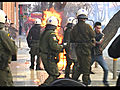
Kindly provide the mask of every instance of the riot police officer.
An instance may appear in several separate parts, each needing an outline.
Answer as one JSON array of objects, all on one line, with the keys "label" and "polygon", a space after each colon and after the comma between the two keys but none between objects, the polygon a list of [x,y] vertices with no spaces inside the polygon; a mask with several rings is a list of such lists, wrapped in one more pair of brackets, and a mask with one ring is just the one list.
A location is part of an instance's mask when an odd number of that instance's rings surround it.
[{"label": "riot police officer", "polygon": [[15,55],[17,51],[17,45],[16,47],[15,42],[10,39],[10,37],[8,37],[8,34],[5,30],[5,25],[4,27],[6,19],[6,15],[4,11],[2,10],[0,10],[0,86],[13,86],[13,80],[12,75],[10,70],[9,65],[11,62],[12,55]]},{"label": "riot police officer", "polygon": [[88,16],[88,14],[86,10],[84,9],[79,9],[77,13],[76,13],[78,21],[78,22],[73,28],[70,35],[71,39],[71,42],[75,43],[76,47],[76,48],[75,52],[76,50],[77,59],[79,64],[79,68],[76,71],[76,73],[74,73],[72,78],[75,80],[79,80],[78,79],[81,73],[82,75],[83,73],[82,79],[84,84],[87,85],[90,83],[88,82],[90,77],[89,78],[90,73],[91,59],[91,49],[94,45],[95,37],[95,33],[89,24],[86,24],[85,22],[88,18],[87,14]]},{"label": "riot police officer", "polygon": [[42,85],[43,86],[44,84],[44,86],[48,85],[53,81],[59,76],[59,72],[58,70],[57,63],[59,60],[59,59],[58,55],[61,50],[62,50],[63,46],[64,45],[59,45],[58,42],[58,40],[55,33],[56,28],[58,24],[58,19],[56,17],[52,16],[47,19],[47,24],[45,28],[45,30],[42,34],[40,38],[40,43],[41,57],[44,67],[49,76],[48,77]]},{"label": "riot police officer", "polygon": [[30,48],[30,52],[29,52],[31,56],[31,64],[30,69],[34,69],[35,56],[37,56],[37,60],[35,61],[37,61],[36,70],[41,70],[40,65],[40,56],[39,52],[40,54],[39,47],[39,41],[40,35],[41,25],[40,27],[41,23],[41,19],[36,19],[34,26],[31,28],[28,34],[27,39],[28,47]]},{"label": "riot police officer", "polygon": [[77,24],[72,22],[76,19],[73,17],[69,17],[67,21],[66,30],[64,32],[64,36],[63,41],[65,45],[66,43],[65,52],[66,50],[66,55],[67,65],[65,69],[65,78],[71,78],[69,77],[70,73],[70,66],[71,66],[74,61],[75,63],[75,60],[71,59],[69,55],[70,51],[69,53],[70,47],[70,33],[72,29],[74,24]]}]

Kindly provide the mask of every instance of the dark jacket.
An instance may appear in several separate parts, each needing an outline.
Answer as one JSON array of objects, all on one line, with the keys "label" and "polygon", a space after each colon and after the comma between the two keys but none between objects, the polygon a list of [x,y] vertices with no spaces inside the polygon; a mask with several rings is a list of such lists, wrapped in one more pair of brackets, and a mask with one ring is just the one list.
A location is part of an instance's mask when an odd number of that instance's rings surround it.
[{"label": "dark jacket", "polygon": [[[101,44],[96,44],[95,48],[94,46],[92,50],[92,55],[102,55],[102,53]],[[102,33],[96,33],[96,37],[95,38],[98,43],[104,36],[104,34]]]},{"label": "dark jacket", "polygon": [[28,34],[27,39],[28,47],[30,47],[30,52],[29,53],[34,55],[38,55],[40,51],[39,48],[39,44],[40,34],[41,26],[39,24],[35,24],[30,30]]},{"label": "dark jacket", "polygon": [[39,24],[35,24],[29,31],[27,38],[28,47],[31,47],[31,44],[35,42],[33,41],[35,41],[39,40],[40,36],[40,32],[41,26]]}]

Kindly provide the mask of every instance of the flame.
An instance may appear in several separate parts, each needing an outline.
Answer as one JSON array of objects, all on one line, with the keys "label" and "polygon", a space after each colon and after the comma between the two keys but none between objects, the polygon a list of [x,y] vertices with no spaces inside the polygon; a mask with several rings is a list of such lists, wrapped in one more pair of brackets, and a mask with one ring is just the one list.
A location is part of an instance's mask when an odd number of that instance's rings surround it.
[{"label": "flame", "polygon": [[[62,32],[60,27],[58,27],[62,25],[61,24],[62,20],[61,13],[58,13],[53,7],[51,8],[49,9],[51,10],[47,10],[43,11],[44,15],[42,19],[42,22],[41,26],[45,28],[47,19],[52,16],[55,16],[58,20],[58,22],[59,20],[58,25],[56,29],[55,33],[59,41],[58,43],[61,44],[63,39],[63,35],[60,33]],[[58,65],[58,69],[61,70],[65,69],[66,65],[66,58],[65,53],[66,53],[64,49],[63,52],[59,53],[59,61],[57,65]]]},{"label": "flame", "polygon": [[65,57],[66,52],[64,48],[63,51],[64,52],[59,53],[59,62],[57,63],[59,71],[60,70],[65,70],[66,64],[66,55]]},{"label": "flame", "polygon": [[54,8],[50,8],[49,12],[48,10],[44,11],[43,10],[44,16],[43,17],[41,26],[44,27],[46,26],[46,22],[49,17],[54,16],[58,19],[59,23],[58,24],[57,28],[55,32],[59,41],[58,43],[60,43],[58,44],[62,43],[63,37],[64,36],[60,34],[60,29],[61,31],[60,27],[58,27],[59,26],[61,26],[62,19],[60,13],[57,12],[57,10],[56,12]]},{"label": "flame", "polygon": [[48,10],[44,11],[43,10],[44,15],[42,19],[42,23],[41,26],[45,26],[46,24],[47,19],[51,16],[55,16],[59,21],[59,24],[57,25],[61,25],[62,19],[60,13],[59,13],[56,11],[55,10],[52,6],[52,8],[50,8],[49,12]]}]

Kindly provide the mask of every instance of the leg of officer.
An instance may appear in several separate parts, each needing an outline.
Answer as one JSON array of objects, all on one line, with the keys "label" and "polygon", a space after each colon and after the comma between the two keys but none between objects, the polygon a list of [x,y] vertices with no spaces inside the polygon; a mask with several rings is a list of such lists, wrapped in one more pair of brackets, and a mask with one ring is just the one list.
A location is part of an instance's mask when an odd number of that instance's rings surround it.
[{"label": "leg of officer", "polygon": [[48,61],[48,57],[47,54],[45,54],[41,53],[42,63],[43,61],[44,67],[46,71],[49,75],[48,77],[42,85],[49,85],[53,80],[54,82],[55,78],[56,80],[59,75],[58,68],[56,63],[52,61]]},{"label": "leg of officer", "polygon": [[[1,76],[0,81],[0,86],[13,86],[13,79],[9,66],[3,70],[0,70],[0,78]],[[2,74],[1,75],[1,73],[2,73]],[[7,77],[7,78],[6,79],[6,77]]]},{"label": "leg of officer", "polygon": [[72,75],[72,79],[77,80],[78,80],[78,79],[80,75],[81,74],[79,65],[74,65]]},{"label": "leg of officer", "polygon": [[10,67],[8,65],[7,70],[8,76],[7,76],[8,78],[7,83],[8,81],[8,86],[13,86],[13,79],[12,74],[10,70]]},{"label": "leg of officer", "polygon": [[35,55],[31,54],[31,64],[30,68],[33,69],[34,69],[34,67]]},{"label": "leg of officer", "polygon": [[67,61],[67,65],[65,69],[65,78],[71,78],[69,77],[70,71],[70,67],[72,63],[72,60],[70,59],[68,54],[66,54]]},{"label": "leg of officer", "polygon": [[78,62],[80,66],[79,69],[80,67],[80,72],[83,74],[82,79],[84,84],[86,85],[91,84],[89,82],[90,78],[90,74],[91,60],[91,53],[89,51],[89,53],[85,55],[86,54],[79,55],[78,58]]},{"label": "leg of officer", "polygon": [[37,58],[36,63],[37,63],[36,68],[36,70],[40,70],[40,56],[41,55],[37,54]]},{"label": "leg of officer", "polygon": [[[75,81],[76,80],[78,79],[80,75],[79,70],[79,66],[77,61],[75,60],[73,60],[74,63],[72,71],[72,77]],[[76,73],[78,73],[77,77],[76,74]]]}]

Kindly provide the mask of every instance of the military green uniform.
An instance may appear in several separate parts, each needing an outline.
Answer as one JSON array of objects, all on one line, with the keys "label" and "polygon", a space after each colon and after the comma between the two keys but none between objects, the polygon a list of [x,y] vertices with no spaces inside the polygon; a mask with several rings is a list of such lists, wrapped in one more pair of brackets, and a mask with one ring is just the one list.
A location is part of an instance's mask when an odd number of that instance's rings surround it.
[{"label": "military green uniform", "polygon": [[95,39],[95,33],[92,29],[90,25],[86,24],[85,21],[81,21],[81,19],[73,28],[72,32],[71,30],[71,36],[70,34],[71,40],[71,42],[75,43],[76,47],[75,46],[76,50],[77,60],[78,60],[79,66],[78,70],[75,72],[72,78],[76,80],[78,79],[80,74],[83,74],[82,79],[84,84],[88,85],[88,82],[90,71],[91,55],[91,49],[93,46],[94,45],[93,42]]},{"label": "military green uniform", "polygon": [[13,80],[11,72],[8,64],[12,63],[11,62],[12,55],[15,55],[17,52],[17,46],[15,44],[15,42],[14,42],[9,38],[7,33],[5,32],[4,28],[4,24],[1,24],[0,22],[0,86],[12,86],[13,84]]},{"label": "military green uniform", "polygon": [[[72,29],[73,24],[72,23],[68,23],[66,27],[67,27],[65,31],[64,32],[64,37],[63,42],[68,44],[65,46],[66,56],[67,65],[65,69],[65,78],[71,78],[69,77],[70,73],[70,67],[72,64],[73,62],[74,64],[75,65],[77,65],[77,62],[75,62],[76,60],[71,59],[69,54],[70,52],[70,33]],[[74,67],[73,71],[74,69],[75,71],[75,66],[73,66]]]},{"label": "military green uniform", "polygon": [[[59,61],[58,55],[59,53],[62,49],[62,45],[60,45],[58,44],[58,40],[55,34],[55,30],[54,32],[55,29],[53,25],[53,27],[48,25],[49,26],[46,26],[45,30],[42,34],[41,38],[40,39],[40,43],[41,57],[44,67],[46,71],[49,75],[47,79],[45,81],[43,85],[48,85],[59,76],[59,74],[57,65],[58,59]],[[57,59],[54,58],[57,57]]]},{"label": "military green uniform", "polygon": [[67,45],[65,48],[66,54],[67,65],[65,69],[65,78],[71,78],[69,77],[70,71],[70,65],[72,64],[72,60],[70,59],[69,55],[70,41],[70,32],[72,28],[72,24],[68,23],[67,26],[66,30],[64,32],[64,37],[63,42],[68,44]]}]

